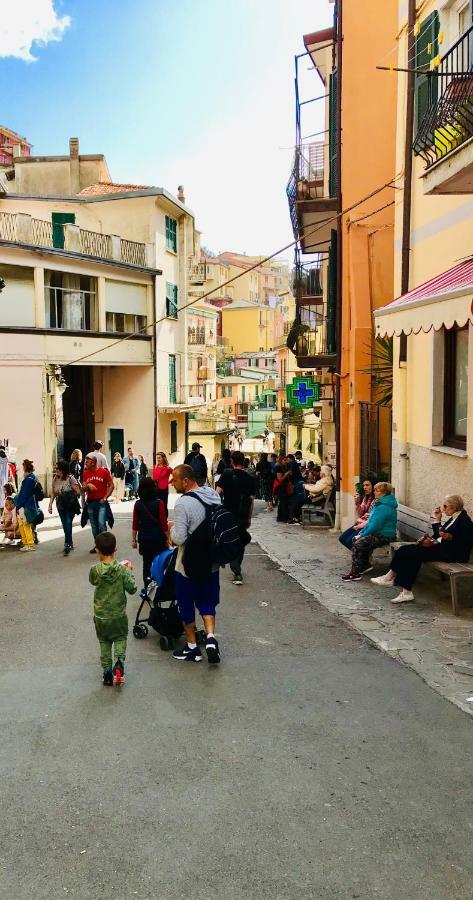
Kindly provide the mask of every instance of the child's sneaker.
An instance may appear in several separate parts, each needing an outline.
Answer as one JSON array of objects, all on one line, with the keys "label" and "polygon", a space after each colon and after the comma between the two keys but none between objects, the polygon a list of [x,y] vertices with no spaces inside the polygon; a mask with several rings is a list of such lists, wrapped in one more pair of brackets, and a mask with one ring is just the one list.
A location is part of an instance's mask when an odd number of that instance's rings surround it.
[{"label": "child's sneaker", "polygon": [[117,659],[114,666],[113,675],[113,683],[115,686],[119,686],[123,683],[124,679],[124,666],[121,660]]},{"label": "child's sneaker", "polygon": [[108,669],[103,671],[103,684],[106,686],[113,686],[113,674],[112,669]]}]

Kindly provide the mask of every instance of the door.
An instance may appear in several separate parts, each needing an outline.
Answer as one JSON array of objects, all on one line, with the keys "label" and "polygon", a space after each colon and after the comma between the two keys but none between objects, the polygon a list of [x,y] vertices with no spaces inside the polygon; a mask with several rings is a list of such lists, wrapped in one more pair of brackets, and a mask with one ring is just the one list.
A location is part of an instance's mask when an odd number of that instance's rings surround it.
[{"label": "door", "polygon": [[110,451],[110,458],[112,462],[113,460],[114,454],[119,452],[123,459],[124,453],[124,430],[120,428],[109,428],[109,439],[108,443]]},{"label": "door", "polygon": [[64,249],[64,230],[63,226],[66,224],[75,224],[75,214],[69,213],[55,213],[53,212],[51,216],[52,222],[52,230],[53,248]]}]

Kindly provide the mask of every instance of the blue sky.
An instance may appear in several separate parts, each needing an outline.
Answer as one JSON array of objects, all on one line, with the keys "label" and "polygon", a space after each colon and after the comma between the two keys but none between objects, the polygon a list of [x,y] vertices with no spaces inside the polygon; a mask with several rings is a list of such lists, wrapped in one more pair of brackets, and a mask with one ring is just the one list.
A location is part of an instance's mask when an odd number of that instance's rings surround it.
[{"label": "blue sky", "polygon": [[[334,6],[325,0],[83,0],[50,0],[16,0],[14,12],[2,12],[3,52],[15,53],[15,29],[25,31],[20,17],[31,23],[31,34],[45,35],[44,43],[31,43],[32,62],[12,55],[0,59],[2,91],[2,123],[25,135],[33,144],[34,154],[67,153],[69,136],[79,135],[81,153],[104,152],[113,180],[160,185],[175,193],[178,184],[184,183],[187,203],[194,211],[205,243],[215,250],[231,249],[250,253],[271,252],[292,239],[284,190],[289,173],[294,135],[293,56],[303,51],[302,34],[330,25]],[[312,72],[314,94],[321,92],[317,76]],[[49,22],[40,21],[43,10]]]}]

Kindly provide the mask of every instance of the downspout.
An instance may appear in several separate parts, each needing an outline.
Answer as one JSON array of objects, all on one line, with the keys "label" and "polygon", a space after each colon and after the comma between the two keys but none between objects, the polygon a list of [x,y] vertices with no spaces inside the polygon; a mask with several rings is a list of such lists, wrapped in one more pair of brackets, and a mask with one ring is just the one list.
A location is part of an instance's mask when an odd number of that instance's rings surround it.
[{"label": "downspout", "polygon": [[336,509],[334,531],[341,531],[341,395],[342,334],[342,276],[343,272],[342,249],[342,239],[343,233],[341,212],[343,208],[342,197],[342,86],[343,64],[343,27],[342,0],[337,0],[336,10],[337,74],[337,154],[336,171],[337,193],[337,254],[336,317],[337,365],[337,376],[335,380],[335,431],[336,453]]},{"label": "downspout", "polygon": [[[409,289],[410,269],[410,252],[412,196],[413,153],[412,149],[414,122],[415,88],[415,74],[414,67],[410,67],[407,76],[406,120],[405,133],[402,244],[401,295],[407,293]],[[408,457],[407,434],[407,370],[406,366],[407,336],[401,333],[400,342],[399,379],[399,403],[402,419],[398,424],[399,430],[399,462],[397,491],[399,500],[407,505],[408,493]],[[408,0],[407,61],[414,60],[415,46],[416,0]]]},{"label": "downspout", "polygon": [[153,402],[154,406],[153,427],[153,467],[156,459],[157,447],[158,404],[157,385],[157,299],[156,281],[157,276],[154,276],[153,283],[153,370]]}]

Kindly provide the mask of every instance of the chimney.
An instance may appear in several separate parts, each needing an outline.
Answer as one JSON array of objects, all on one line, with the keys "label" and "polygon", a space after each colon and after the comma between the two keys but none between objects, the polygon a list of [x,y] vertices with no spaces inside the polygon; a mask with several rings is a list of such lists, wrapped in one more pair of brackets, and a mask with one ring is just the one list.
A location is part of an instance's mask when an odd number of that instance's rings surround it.
[{"label": "chimney", "polygon": [[69,141],[70,158],[78,159],[79,155],[79,139],[76,137],[71,137]]},{"label": "chimney", "polygon": [[178,189],[178,200],[184,204],[185,204],[184,186],[179,184]]}]

